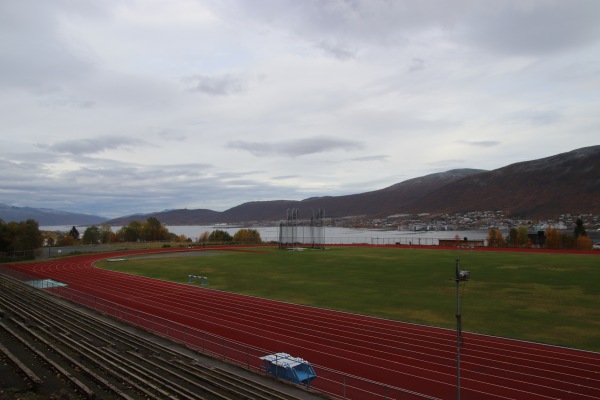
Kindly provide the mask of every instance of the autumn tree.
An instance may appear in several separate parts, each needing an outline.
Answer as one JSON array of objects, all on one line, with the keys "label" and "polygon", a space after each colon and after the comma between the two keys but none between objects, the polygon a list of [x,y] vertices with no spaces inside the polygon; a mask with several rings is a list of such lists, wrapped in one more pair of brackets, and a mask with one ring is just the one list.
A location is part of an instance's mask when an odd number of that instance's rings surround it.
[{"label": "autumn tree", "polygon": [[82,242],[85,244],[96,244],[100,243],[102,238],[102,234],[100,230],[97,226],[90,226],[85,230],[82,238]]},{"label": "autumn tree", "polygon": [[112,243],[116,241],[116,235],[113,231],[111,226],[107,223],[103,223],[100,228],[101,240],[102,243]]},{"label": "autumn tree", "polygon": [[488,247],[502,247],[506,246],[506,242],[504,237],[503,236],[502,231],[496,228],[490,228],[488,231],[487,239],[488,245]]},{"label": "autumn tree", "polygon": [[10,242],[8,231],[8,226],[0,217],[0,252],[2,252],[7,251],[10,246],[11,240]]},{"label": "autumn tree", "polygon": [[69,234],[60,234],[57,239],[56,244],[58,246],[71,246],[75,244],[75,239]]},{"label": "autumn tree", "polygon": [[576,243],[577,249],[584,250],[591,250],[593,247],[593,243],[591,239],[586,235],[581,235],[576,239]]},{"label": "autumn tree", "polygon": [[560,248],[565,249],[591,249],[593,245],[592,240],[588,236],[581,234],[577,237],[568,233],[560,233],[557,229],[553,228],[546,229],[546,243],[545,247],[551,249],[556,249]]},{"label": "autumn tree", "polygon": [[208,238],[209,242],[226,243],[228,243],[232,241],[232,237],[231,236],[228,232],[221,230],[215,230],[213,231],[212,231]]},{"label": "autumn tree", "polygon": [[141,239],[141,223],[137,221],[131,221],[128,225],[120,228],[117,232],[117,240],[127,242],[135,242]]},{"label": "autumn tree", "polygon": [[561,245],[560,243],[560,248],[569,249],[573,249],[577,247],[577,240],[573,235],[567,234],[561,234],[560,237]]},{"label": "autumn tree", "polygon": [[154,217],[150,217],[142,224],[141,231],[141,239],[148,241],[163,241],[169,239],[169,231],[158,219]]},{"label": "autumn tree", "polygon": [[42,246],[43,242],[43,238],[36,220],[30,219],[25,221],[17,222],[12,221],[7,223],[0,219],[0,251],[21,251],[34,250]]},{"label": "autumn tree", "polygon": [[204,231],[200,236],[199,235],[198,242],[205,245],[209,240],[210,234],[208,231]]},{"label": "autumn tree", "polygon": [[43,234],[43,241],[46,245],[50,247],[54,245],[56,241],[55,239],[55,235],[53,233],[49,233],[47,232]]},{"label": "autumn tree", "polygon": [[529,241],[528,230],[526,226],[522,225],[518,227],[517,232],[516,242],[519,247],[529,247]]},{"label": "autumn tree", "polygon": [[260,233],[255,229],[240,229],[234,234],[233,238],[233,242],[239,244],[259,244],[263,241],[261,241]]},{"label": "autumn tree", "polygon": [[506,246],[506,242],[504,237],[501,231],[500,230],[496,230],[495,235],[495,240],[496,246],[500,247],[504,247]]},{"label": "autumn tree", "polygon": [[496,235],[497,229],[493,228],[489,228],[488,231],[487,239],[488,247],[496,247],[498,246],[496,242]]},{"label": "autumn tree", "polygon": [[32,219],[28,219],[23,223],[21,223],[21,244],[24,250],[31,250],[36,249],[42,246],[43,242],[43,238],[39,228],[38,222]]},{"label": "autumn tree", "polygon": [[545,233],[546,237],[545,242],[545,247],[549,249],[556,249],[560,248],[561,240],[561,235],[556,228],[548,228]]},{"label": "autumn tree", "polygon": [[507,241],[510,246],[516,247],[518,243],[517,242],[518,233],[518,229],[514,227],[513,227],[511,228],[510,228],[508,236]]}]

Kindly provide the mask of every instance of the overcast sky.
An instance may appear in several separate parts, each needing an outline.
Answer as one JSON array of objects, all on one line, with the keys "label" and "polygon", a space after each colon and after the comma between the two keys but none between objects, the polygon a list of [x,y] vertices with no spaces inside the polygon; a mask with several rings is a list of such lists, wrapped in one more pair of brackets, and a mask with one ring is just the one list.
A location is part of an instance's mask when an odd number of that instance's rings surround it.
[{"label": "overcast sky", "polygon": [[513,163],[541,158],[600,143],[600,0],[480,0],[102,0],[0,1],[0,203],[18,206],[40,207],[112,217],[178,208],[224,210],[249,201],[291,199],[359,193],[383,188],[408,179],[458,168],[496,169]]}]

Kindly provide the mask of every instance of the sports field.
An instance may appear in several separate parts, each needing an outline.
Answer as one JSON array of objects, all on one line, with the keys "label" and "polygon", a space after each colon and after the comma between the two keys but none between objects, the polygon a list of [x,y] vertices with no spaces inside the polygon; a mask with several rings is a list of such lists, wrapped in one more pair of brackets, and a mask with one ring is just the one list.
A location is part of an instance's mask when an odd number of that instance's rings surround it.
[{"label": "sports field", "polygon": [[435,250],[381,247],[333,247],[323,250],[286,251],[268,247],[259,247],[233,250],[211,250],[185,253],[176,257],[169,253],[156,257],[132,257],[123,262],[98,262],[98,267],[187,284],[189,275],[208,276],[209,288],[396,320],[449,328],[455,327],[456,286],[454,278],[456,258],[463,269],[471,271],[471,281],[461,284],[463,330],[600,352],[600,255],[473,251],[469,250]]}]

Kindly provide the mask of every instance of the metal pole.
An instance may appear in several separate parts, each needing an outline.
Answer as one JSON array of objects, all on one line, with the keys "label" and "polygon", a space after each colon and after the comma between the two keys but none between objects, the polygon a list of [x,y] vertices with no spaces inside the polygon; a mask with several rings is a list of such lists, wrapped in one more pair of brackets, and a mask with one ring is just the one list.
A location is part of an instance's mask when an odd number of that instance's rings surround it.
[{"label": "metal pole", "polygon": [[459,286],[460,282],[459,273],[459,259],[456,259],[456,308],[457,330],[457,352],[456,356],[457,376],[456,391],[457,389],[457,400],[460,400],[460,358],[461,336],[461,324],[460,305]]},{"label": "metal pole", "polygon": [[289,209],[290,211],[289,207],[286,212],[286,228],[285,232],[286,236],[286,245],[287,247],[287,242],[289,237],[290,225]]},{"label": "metal pole", "polygon": [[294,230],[294,234],[296,238],[296,239],[294,242],[294,249],[297,247],[296,244],[297,241],[299,241],[299,238],[297,230],[298,228],[298,208],[296,208],[295,211],[295,217]]},{"label": "metal pole", "polygon": [[321,219],[322,235],[322,248],[325,249],[326,240],[325,233],[325,228],[324,213],[324,209],[321,209],[321,213],[320,215]]},{"label": "metal pole", "polygon": [[295,209],[296,208],[292,209],[292,213],[291,218],[292,218],[291,222],[292,228],[292,248],[295,248],[295,238],[296,230],[294,221]]}]

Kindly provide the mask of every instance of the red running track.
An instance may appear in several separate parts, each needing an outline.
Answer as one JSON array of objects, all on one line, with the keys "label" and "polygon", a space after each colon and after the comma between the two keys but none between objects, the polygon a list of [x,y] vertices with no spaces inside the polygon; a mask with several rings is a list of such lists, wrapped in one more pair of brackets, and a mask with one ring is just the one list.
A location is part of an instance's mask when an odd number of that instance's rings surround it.
[{"label": "red running track", "polygon": [[[271,352],[285,352],[308,360],[317,368],[322,367],[440,399],[456,398],[456,331],[398,322],[297,305],[124,274],[95,268],[93,264],[96,260],[158,250],[89,255],[52,261],[10,265],[10,268],[41,278],[48,278],[67,283],[70,288],[128,307]],[[463,333],[464,340],[461,352],[461,398],[466,400],[507,399],[600,399],[600,353],[582,351],[469,333]],[[353,396],[346,392],[349,398],[375,398],[365,394]],[[316,388],[327,382],[313,381]],[[417,398],[409,396],[395,397],[390,398]],[[169,249],[161,251],[183,251]]]}]

